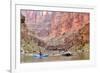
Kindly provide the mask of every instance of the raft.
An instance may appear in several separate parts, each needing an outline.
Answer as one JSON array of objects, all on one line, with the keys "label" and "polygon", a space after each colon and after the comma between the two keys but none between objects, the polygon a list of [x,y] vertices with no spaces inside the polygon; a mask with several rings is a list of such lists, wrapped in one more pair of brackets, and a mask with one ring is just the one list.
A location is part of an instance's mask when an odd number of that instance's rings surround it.
[{"label": "raft", "polygon": [[33,54],[33,58],[43,58],[48,57],[48,54],[40,54],[42,55],[38,54]]},{"label": "raft", "polygon": [[61,55],[63,56],[72,56],[72,53],[70,52],[66,52]]}]

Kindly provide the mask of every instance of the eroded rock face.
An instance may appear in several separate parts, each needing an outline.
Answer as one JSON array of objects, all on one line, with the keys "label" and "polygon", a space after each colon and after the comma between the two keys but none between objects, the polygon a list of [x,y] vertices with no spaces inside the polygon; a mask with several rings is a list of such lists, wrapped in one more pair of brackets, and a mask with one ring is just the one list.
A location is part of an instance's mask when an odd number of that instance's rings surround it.
[{"label": "eroded rock face", "polygon": [[83,25],[89,24],[89,13],[79,13],[65,12],[55,12],[53,16],[51,26],[51,30],[50,35],[55,37],[58,36],[59,36],[65,33],[65,32],[76,31],[80,29]]},{"label": "eroded rock face", "polygon": [[[26,10],[25,12],[25,10],[20,12],[22,13],[21,18],[22,16],[21,21],[21,37],[24,39],[29,39],[31,38],[35,41],[33,42],[39,44],[37,45],[43,47],[57,50],[57,49],[61,50],[59,49],[68,49],[74,45],[78,46],[79,44],[83,44],[87,42],[89,43],[89,26],[90,24],[89,13],[75,12],[60,12],[44,11],[36,11],[32,10],[30,11]],[[43,39],[44,38],[48,38],[46,37],[51,37],[51,39],[45,39],[48,41],[44,42]],[[54,43],[53,45],[49,45],[53,43]],[[37,37],[34,36],[36,35]],[[34,31],[34,35],[33,33]]]},{"label": "eroded rock face", "polygon": [[25,17],[26,18],[25,21],[29,29],[34,31],[39,34],[40,37],[55,36],[53,37],[59,36],[66,32],[69,32],[73,30],[73,31],[77,30],[84,25],[89,23],[89,13],[73,12],[58,12],[42,11],[33,11],[35,10],[31,11],[33,10],[29,11],[27,10],[25,11],[26,10],[22,11],[22,13]]}]

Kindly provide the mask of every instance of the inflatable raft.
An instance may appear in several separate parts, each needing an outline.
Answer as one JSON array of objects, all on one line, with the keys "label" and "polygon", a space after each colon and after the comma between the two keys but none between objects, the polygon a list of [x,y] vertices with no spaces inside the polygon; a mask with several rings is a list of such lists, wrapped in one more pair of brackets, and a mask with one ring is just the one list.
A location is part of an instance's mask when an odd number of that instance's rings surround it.
[{"label": "inflatable raft", "polygon": [[38,54],[33,54],[33,58],[43,58],[48,57],[48,54],[40,54],[42,55]]}]

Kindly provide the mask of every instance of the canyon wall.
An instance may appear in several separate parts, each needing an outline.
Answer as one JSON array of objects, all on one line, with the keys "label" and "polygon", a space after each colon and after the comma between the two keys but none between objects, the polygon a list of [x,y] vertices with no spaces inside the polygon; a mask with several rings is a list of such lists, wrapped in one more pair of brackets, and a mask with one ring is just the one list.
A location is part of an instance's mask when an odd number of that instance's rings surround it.
[{"label": "canyon wall", "polygon": [[37,36],[44,37],[50,36],[52,37],[56,37],[61,35],[67,32],[74,31],[75,31],[82,27],[83,25],[88,24],[89,24],[89,13],[75,12],[60,12],[46,11],[42,11],[26,10],[22,10],[21,13],[24,17],[25,16],[26,19],[25,20],[26,25],[27,25],[29,30],[34,31],[39,35]]}]

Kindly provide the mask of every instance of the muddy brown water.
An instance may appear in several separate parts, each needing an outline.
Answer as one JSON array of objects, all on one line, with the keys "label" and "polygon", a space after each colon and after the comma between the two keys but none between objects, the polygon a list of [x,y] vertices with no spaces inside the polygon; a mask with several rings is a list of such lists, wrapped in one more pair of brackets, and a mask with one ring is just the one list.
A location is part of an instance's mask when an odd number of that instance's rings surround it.
[{"label": "muddy brown water", "polygon": [[26,55],[21,55],[21,63],[26,63],[39,62],[44,62],[57,61],[68,61],[81,60],[89,60],[89,53],[88,52],[84,52],[82,53],[75,53],[71,56],[50,56],[42,58],[33,58],[32,56]]}]

